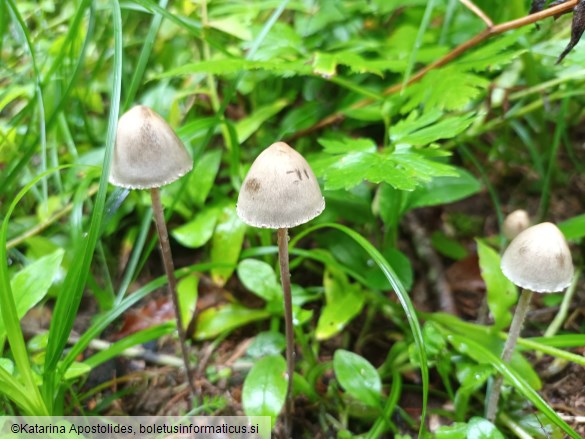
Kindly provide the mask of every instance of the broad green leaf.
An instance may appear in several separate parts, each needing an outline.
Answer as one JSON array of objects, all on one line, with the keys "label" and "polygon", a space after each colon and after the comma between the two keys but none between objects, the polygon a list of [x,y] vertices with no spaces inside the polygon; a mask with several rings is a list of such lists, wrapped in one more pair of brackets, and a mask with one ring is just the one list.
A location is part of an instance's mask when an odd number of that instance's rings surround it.
[{"label": "broad green leaf", "polygon": [[376,408],[381,408],[381,379],[376,369],[364,358],[352,352],[339,349],[334,354],[333,366],[336,377],[340,384],[349,395],[366,404]]},{"label": "broad green leaf", "polygon": [[191,201],[197,206],[203,206],[204,203],[213,185],[221,163],[222,151],[220,149],[207,152],[196,162],[192,173],[189,178],[189,183],[187,190]]},{"label": "broad green leaf", "polygon": [[[211,263],[236,264],[239,258],[245,234],[246,226],[237,216],[234,203],[222,208],[212,240],[211,247]],[[213,268],[211,271],[213,281],[220,285],[224,284],[233,272],[234,268]]]},{"label": "broad green leaf", "polygon": [[468,424],[467,439],[504,439],[503,434],[497,429],[495,425],[486,419],[479,417],[474,417],[470,419]]},{"label": "broad green leaf", "polygon": [[10,359],[6,358],[0,358],[0,368],[3,368],[8,374],[12,375],[14,372],[14,364]]},{"label": "broad green leaf", "polygon": [[458,116],[454,116],[442,118],[442,113],[436,109],[419,116],[418,112],[414,111],[409,114],[410,115],[390,128],[390,139],[394,144],[404,143],[416,146],[425,146],[441,139],[449,139],[455,137],[469,127],[473,121],[474,113],[468,113]]},{"label": "broad green leaf", "polygon": [[[59,270],[64,254],[64,249],[59,249],[54,252],[41,258],[25,267],[12,278],[11,283],[11,287],[18,317],[20,319],[45,296]],[[3,321],[0,315],[0,337],[4,336],[6,329]]]},{"label": "broad green leaf", "polygon": [[175,229],[171,232],[173,237],[182,245],[189,248],[197,248],[202,246],[210,240],[221,212],[219,208],[215,207],[211,207],[209,208],[205,208],[197,214],[193,220]]},{"label": "broad green leaf", "polygon": [[316,340],[325,340],[341,332],[349,322],[361,312],[365,302],[365,296],[359,284],[355,284],[351,285],[348,281],[346,276],[341,272],[334,272],[327,270],[324,276],[324,285],[327,304],[322,308],[315,332]]},{"label": "broad green leaf", "polygon": [[269,119],[273,117],[289,104],[288,99],[282,98],[270,104],[255,110],[251,115],[237,122],[235,126],[238,140],[241,144],[248,139],[253,134]]},{"label": "broad green leaf", "polygon": [[274,424],[274,420],[280,412],[284,404],[287,390],[286,369],[286,362],[282,356],[278,355],[274,355],[265,357],[256,362],[246,377],[242,391],[242,404],[244,411],[247,416],[271,416]]},{"label": "broad green leaf", "polygon": [[327,53],[319,52],[315,52],[312,65],[313,67],[313,72],[317,75],[322,76],[326,78],[330,78],[336,74],[336,70],[338,62],[334,55]]},{"label": "broad green leaf", "polygon": [[448,341],[461,353],[467,355],[480,364],[490,364],[497,369],[512,386],[555,424],[571,437],[575,439],[579,439],[579,435],[554,411],[524,379],[522,375],[517,372],[480,343],[463,336],[457,335],[448,335]]},{"label": "broad green leaf", "polygon": [[256,336],[246,351],[248,355],[255,358],[259,358],[267,356],[280,354],[286,348],[286,340],[284,335],[279,332],[269,331],[260,333]]},{"label": "broad green leaf", "polygon": [[510,308],[517,302],[517,290],[515,285],[505,277],[501,270],[500,265],[501,259],[500,255],[482,241],[478,239],[477,244],[481,274],[486,284],[488,306],[494,318],[494,329],[500,330],[508,326],[512,319]]},{"label": "broad green leaf", "polygon": [[468,428],[467,424],[462,422],[456,422],[451,425],[447,426],[442,426],[436,430],[434,438],[438,439],[466,439],[467,432]]},{"label": "broad green leaf", "polygon": [[453,167],[452,170],[457,175],[440,177],[436,177],[414,190],[409,196],[407,204],[408,209],[446,204],[461,200],[479,192],[481,188],[481,184],[474,176],[464,169]]},{"label": "broad green leaf", "polygon": [[199,278],[193,273],[179,280],[177,287],[177,292],[180,310],[184,329],[188,327],[195,314],[198,295],[198,288]]},{"label": "broad green leaf", "polygon": [[558,224],[559,229],[561,230],[567,240],[577,240],[583,238],[585,235],[585,213],[571,218]]},{"label": "broad green leaf", "polygon": [[262,261],[254,259],[245,259],[238,264],[237,272],[240,280],[246,288],[260,297],[269,302],[279,295],[280,286],[273,268],[268,264]]},{"label": "broad green leaf", "polygon": [[460,260],[468,256],[468,252],[466,248],[461,244],[457,240],[447,236],[442,232],[434,232],[431,237],[431,241],[432,245],[437,251],[443,255],[456,260]]},{"label": "broad green leaf", "polygon": [[227,304],[217,307],[205,309],[198,317],[195,334],[195,339],[202,340],[212,338],[218,335],[232,330],[252,322],[268,318],[271,314],[266,310],[250,309],[238,304]]}]

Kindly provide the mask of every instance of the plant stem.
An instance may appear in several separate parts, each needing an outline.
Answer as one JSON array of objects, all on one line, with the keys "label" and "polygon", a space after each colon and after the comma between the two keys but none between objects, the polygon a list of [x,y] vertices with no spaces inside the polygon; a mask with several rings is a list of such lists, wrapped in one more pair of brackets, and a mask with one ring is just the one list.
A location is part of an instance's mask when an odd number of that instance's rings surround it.
[{"label": "plant stem", "polygon": [[187,379],[193,398],[196,398],[197,392],[193,380],[193,376],[189,364],[185,333],[178,298],[176,284],[176,279],[174,273],[174,267],[165,219],[164,217],[159,188],[152,188],[151,193],[153,212],[159,237],[159,241],[163,263],[168,280],[168,289],[173,302],[181,348]]},{"label": "plant stem", "polygon": [[291,395],[294,370],[294,340],[291,290],[289,266],[288,243],[288,228],[281,228],[277,230],[280,273],[283,292],[285,320],[286,352],[288,381],[285,406],[285,433],[286,437],[290,437],[291,431],[291,418],[293,405]]},{"label": "plant stem", "polygon": [[[523,289],[522,293],[519,300],[502,354],[501,359],[508,364],[511,358],[525,318],[530,305],[530,302],[533,292],[527,289]],[[500,374],[495,380],[489,396],[486,412],[486,417],[491,423],[495,420],[501,388],[503,382],[503,378]]]}]

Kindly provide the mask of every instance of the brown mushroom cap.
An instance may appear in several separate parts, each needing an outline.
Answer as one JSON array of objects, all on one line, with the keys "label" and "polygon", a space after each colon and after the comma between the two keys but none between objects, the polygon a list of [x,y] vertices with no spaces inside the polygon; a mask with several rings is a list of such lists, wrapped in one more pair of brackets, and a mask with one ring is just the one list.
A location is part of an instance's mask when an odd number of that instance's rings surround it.
[{"label": "brown mushroom cap", "polygon": [[306,160],[297,152],[284,142],[277,142],[265,149],[254,161],[243,183],[238,197],[237,208],[237,214],[244,222],[255,227],[276,229],[293,227],[307,222],[318,215],[324,210],[325,203],[317,180]]},{"label": "brown mushroom cap", "polygon": [[514,211],[507,215],[503,223],[502,228],[503,233],[506,238],[510,240],[514,239],[517,235],[530,226],[531,221],[529,216],[527,212],[523,209],[519,209]]},{"label": "brown mushroom cap", "polygon": [[109,180],[113,185],[134,189],[145,189],[164,186],[176,180],[190,171],[193,165],[192,160],[182,142],[165,120],[150,108],[142,105],[137,105],[123,115],[118,122],[116,141]]},{"label": "brown mushroom cap", "polygon": [[501,268],[505,276],[515,284],[523,288],[536,292],[545,293],[561,291],[570,284],[573,274],[573,267],[571,254],[562,232],[552,223],[546,222],[528,228],[516,236],[503,254]]}]

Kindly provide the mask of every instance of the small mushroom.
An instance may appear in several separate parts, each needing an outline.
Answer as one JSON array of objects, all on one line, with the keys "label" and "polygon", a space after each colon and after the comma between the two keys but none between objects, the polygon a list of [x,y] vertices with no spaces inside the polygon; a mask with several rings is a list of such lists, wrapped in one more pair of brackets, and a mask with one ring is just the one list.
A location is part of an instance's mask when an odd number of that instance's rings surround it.
[{"label": "small mushroom", "polygon": [[519,209],[514,211],[507,215],[504,221],[502,226],[502,230],[504,235],[508,240],[512,240],[520,233],[526,229],[531,225],[530,217],[526,211],[522,209]]},{"label": "small mushroom", "polygon": [[196,393],[188,358],[185,333],[178,301],[172,256],[160,195],[159,188],[180,178],[192,169],[192,160],[183,144],[165,120],[147,106],[137,105],[127,112],[119,119],[114,152],[109,182],[117,186],[132,189],[150,189],[154,215],[164,267],[168,280],[168,287],[174,305],[180,342],[189,385],[194,397]]},{"label": "small mushroom", "polygon": [[[501,268],[504,275],[512,282],[523,289],[517,305],[506,343],[501,357],[504,362],[509,362],[528,310],[533,292],[542,293],[549,293],[561,291],[570,285],[574,271],[571,254],[562,232],[552,223],[546,222],[528,228],[514,238],[504,253],[501,262]],[[500,375],[494,382],[488,402],[486,413],[486,418],[491,421],[495,419],[501,387],[503,379]]]},{"label": "small mushroom", "polygon": [[265,149],[254,161],[242,185],[237,202],[237,214],[244,223],[255,227],[277,229],[277,235],[280,271],[284,302],[287,368],[288,384],[285,411],[285,432],[290,437],[291,427],[290,422],[292,407],[291,389],[294,370],[294,340],[288,248],[288,229],[307,222],[319,215],[325,209],[325,202],[315,175],[306,161],[301,155],[284,142],[277,142]]}]

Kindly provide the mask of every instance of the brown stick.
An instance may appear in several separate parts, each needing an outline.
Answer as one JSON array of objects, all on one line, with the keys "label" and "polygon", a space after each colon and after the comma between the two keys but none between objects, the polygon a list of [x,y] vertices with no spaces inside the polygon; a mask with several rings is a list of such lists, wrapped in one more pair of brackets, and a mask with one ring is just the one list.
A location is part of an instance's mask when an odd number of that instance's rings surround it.
[{"label": "brown stick", "polygon": [[176,284],[176,279],[174,273],[174,267],[168,234],[161,201],[159,188],[152,188],[151,193],[153,212],[159,237],[159,243],[164,267],[168,280],[168,289],[172,299],[175,311],[178,331],[187,380],[192,393],[192,398],[196,398],[197,392],[193,380],[193,375],[189,363],[186,339],[178,298]]},{"label": "brown stick", "polygon": [[[436,61],[421,69],[408,80],[407,85],[417,82],[432,70],[443,66],[454,60],[468,50],[474,47],[493,36],[537,22],[546,18],[563,14],[573,9],[577,4],[579,0],[568,0],[567,2],[521,18],[490,27],[481,32],[469,40],[453,49],[452,51]],[[344,118],[343,111],[339,111],[323,119],[312,126],[303,130],[299,131],[286,140],[291,141],[307,135],[340,121]],[[360,109],[370,104],[375,101],[370,98],[365,98],[351,105],[348,110]],[[403,87],[403,83],[398,83],[385,89],[382,94],[384,96],[390,95],[401,91]]]},{"label": "brown stick", "polygon": [[285,433],[286,437],[291,437],[291,421],[293,402],[291,395],[295,360],[293,323],[292,306],[292,299],[289,266],[288,243],[288,229],[284,228],[279,228],[277,232],[280,273],[283,291],[285,322],[286,352],[288,380],[285,407]]}]

